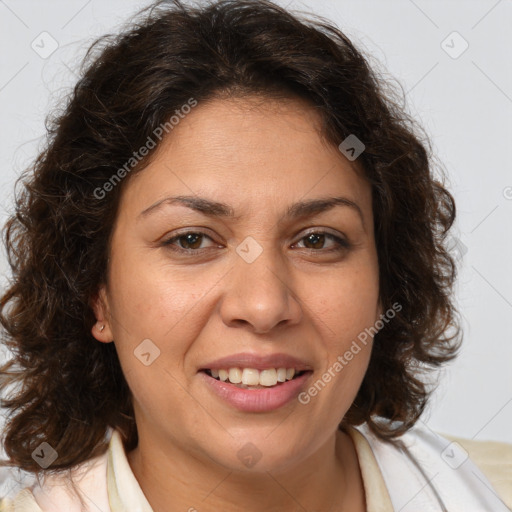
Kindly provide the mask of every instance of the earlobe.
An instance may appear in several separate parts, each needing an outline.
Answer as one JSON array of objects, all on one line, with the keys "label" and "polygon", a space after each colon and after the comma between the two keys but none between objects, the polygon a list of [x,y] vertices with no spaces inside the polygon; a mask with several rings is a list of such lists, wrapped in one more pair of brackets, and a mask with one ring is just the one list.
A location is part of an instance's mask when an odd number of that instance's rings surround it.
[{"label": "earlobe", "polygon": [[110,317],[108,303],[106,292],[104,284],[99,290],[96,296],[91,299],[90,303],[95,315],[97,321],[91,328],[92,335],[99,341],[103,343],[109,343],[113,341],[113,337],[109,320]]}]

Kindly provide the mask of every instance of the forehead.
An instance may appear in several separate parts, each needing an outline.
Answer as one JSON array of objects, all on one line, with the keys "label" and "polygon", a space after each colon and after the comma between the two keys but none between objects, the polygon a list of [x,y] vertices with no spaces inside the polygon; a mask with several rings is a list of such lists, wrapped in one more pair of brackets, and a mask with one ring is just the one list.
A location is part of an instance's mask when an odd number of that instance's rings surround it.
[{"label": "forehead", "polygon": [[221,99],[200,103],[189,114],[185,115],[160,144],[147,167],[131,179],[124,198],[141,211],[169,195],[195,195],[211,198],[233,206],[235,215],[240,215],[264,206],[295,202],[301,199],[341,195],[361,204],[361,208],[371,208],[370,188],[360,169],[342,155],[336,147],[327,143],[321,135],[321,119],[314,107],[302,100],[278,99],[253,98]]}]

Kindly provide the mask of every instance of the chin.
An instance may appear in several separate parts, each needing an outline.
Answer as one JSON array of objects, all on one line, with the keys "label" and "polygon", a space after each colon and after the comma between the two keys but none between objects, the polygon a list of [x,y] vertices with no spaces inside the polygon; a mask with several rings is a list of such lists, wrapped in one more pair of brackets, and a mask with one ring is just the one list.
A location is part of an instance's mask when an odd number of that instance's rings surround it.
[{"label": "chin", "polygon": [[[304,457],[305,453],[304,448],[292,435],[283,436],[281,431],[280,436],[272,434],[273,427],[260,430],[252,434],[245,430],[243,435],[233,436],[228,436],[227,444],[214,454],[210,452],[210,457],[231,471],[244,473],[263,474],[270,472],[274,473],[285,471],[298,463],[299,459]],[[223,444],[216,444],[217,448]]]}]

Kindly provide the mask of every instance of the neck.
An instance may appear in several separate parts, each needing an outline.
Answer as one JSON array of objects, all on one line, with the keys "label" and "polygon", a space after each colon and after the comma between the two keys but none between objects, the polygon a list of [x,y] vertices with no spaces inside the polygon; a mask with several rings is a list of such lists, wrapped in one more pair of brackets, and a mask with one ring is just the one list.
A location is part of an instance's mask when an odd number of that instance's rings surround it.
[{"label": "neck", "polygon": [[[183,451],[173,443],[155,442],[154,437],[140,436],[138,446],[126,456],[133,472],[154,512],[196,511],[201,512],[221,510],[228,512],[236,512],[243,510],[250,512],[266,512],[286,510],[320,510],[334,512],[345,510],[356,512],[365,511],[364,489],[356,453],[350,437],[345,432],[337,431],[314,454],[288,470],[280,472],[270,471],[243,473],[230,470],[209,460],[205,462]],[[151,443],[144,442],[149,438]]]}]

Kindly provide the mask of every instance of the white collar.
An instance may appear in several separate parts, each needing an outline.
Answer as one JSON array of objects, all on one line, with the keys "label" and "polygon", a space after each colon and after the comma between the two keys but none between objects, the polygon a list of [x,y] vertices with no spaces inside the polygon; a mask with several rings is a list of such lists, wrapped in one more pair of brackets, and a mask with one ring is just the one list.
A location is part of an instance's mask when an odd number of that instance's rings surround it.
[{"label": "white collar", "polygon": [[[362,442],[356,444],[367,495],[375,495],[375,483],[384,478],[386,493],[379,494],[385,497],[389,493],[393,508],[402,512],[438,512],[443,509],[452,512],[480,512],[484,510],[496,512],[510,512],[501,500],[488,480],[474,463],[468,458],[455,468],[451,460],[467,456],[460,446],[431,431],[419,422],[414,428],[394,442],[383,442],[373,435],[366,424],[356,428],[369,444],[371,450],[365,449],[367,456],[365,460],[360,457]],[[80,465],[72,471],[73,478],[85,499],[87,512],[153,512],[129,465],[120,433],[113,429],[107,452]],[[69,493],[67,485],[58,478],[49,477],[43,486],[32,489],[37,502],[32,502],[31,507],[22,510],[61,512],[82,512],[80,505]],[[368,472],[368,461],[374,459],[369,455],[372,451],[382,475],[375,471]],[[368,508],[369,512],[388,511],[387,507]]]},{"label": "white collar", "polygon": [[153,511],[133,473],[127,459],[120,434],[117,430],[114,430],[109,444],[107,468],[107,482],[109,501],[112,512],[124,512],[128,510],[132,512],[153,512]]},{"label": "white collar", "polygon": [[356,428],[365,436],[371,447],[379,465],[395,510],[403,512],[437,512],[441,511],[458,512],[480,512],[484,511],[503,512],[510,512],[488,480],[459,444],[452,442],[429,429],[422,421],[418,421],[414,427],[394,442],[383,442],[374,435],[365,424]]},{"label": "white collar", "polygon": [[[107,479],[108,493],[111,512],[153,512],[151,507],[134,475],[128,462],[120,434],[116,429],[112,434],[108,452],[107,473]],[[387,512],[393,510],[383,479],[371,449],[364,436],[355,429],[348,429],[354,444],[361,467],[365,490],[368,512]]]}]

